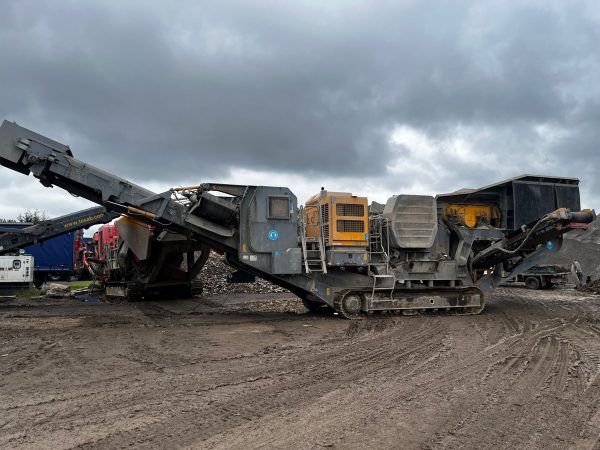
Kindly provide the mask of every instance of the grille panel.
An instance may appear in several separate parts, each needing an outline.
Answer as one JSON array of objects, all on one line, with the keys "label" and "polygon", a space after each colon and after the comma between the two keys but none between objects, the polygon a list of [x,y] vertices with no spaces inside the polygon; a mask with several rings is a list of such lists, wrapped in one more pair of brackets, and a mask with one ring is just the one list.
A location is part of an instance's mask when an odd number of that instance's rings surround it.
[{"label": "grille panel", "polygon": [[364,205],[360,204],[350,204],[338,203],[336,206],[336,214],[339,216],[346,216],[360,217],[364,216]]},{"label": "grille panel", "polygon": [[364,221],[358,220],[337,220],[337,232],[357,232],[364,233]]},{"label": "grille panel", "polygon": [[329,204],[323,204],[321,207],[321,222],[324,224],[328,224],[329,222]]}]

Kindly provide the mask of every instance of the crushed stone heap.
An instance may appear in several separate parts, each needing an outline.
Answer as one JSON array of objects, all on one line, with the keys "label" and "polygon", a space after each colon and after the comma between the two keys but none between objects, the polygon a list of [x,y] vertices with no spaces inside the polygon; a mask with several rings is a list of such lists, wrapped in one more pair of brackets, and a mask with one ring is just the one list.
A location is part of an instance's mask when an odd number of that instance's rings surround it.
[{"label": "crushed stone heap", "polygon": [[586,277],[590,276],[592,280],[596,280],[600,279],[600,217],[597,217],[587,230],[575,231],[565,234],[562,249],[555,255],[550,256],[542,263],[558,264],[570,266],[573,260],[578,260]]},{"label": "crushed stone heap", "polygon": [[247,294],[278,293],[288,292],[287,290],[257,277],[254,283],[228,283],[227,278],[229,274],[235,272],[235,269],[226,264],[224,256],[211,252],[210,256],[199,276],[203,283],[203,295],[208,295],[226,293]]}]

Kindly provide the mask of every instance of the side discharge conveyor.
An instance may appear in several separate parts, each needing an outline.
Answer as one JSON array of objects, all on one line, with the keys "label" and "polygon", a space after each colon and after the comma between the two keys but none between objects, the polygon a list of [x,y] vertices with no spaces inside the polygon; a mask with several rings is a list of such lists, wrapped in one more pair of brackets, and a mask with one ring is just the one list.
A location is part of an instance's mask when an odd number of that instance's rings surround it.
[{"label": "side discharge conveyor", "polygon": [[14,252],[24,247],[44,241],[67,233],[94,225],[108,223],[120,215],[112,211],[108,211],[103,207],[95,207],[69,214],[35,224],[22,229],[4,228],[0,225],[0,255]]},{"label": "side discharge conveyor", "polygon": [[[24,174],[33,174],[44,186],[58,186],[125,217],[134,224],[143,224],[148,231],[146,240],[141,238],[138,226],[129,226],[131,237],[119,251],[122,268],[126,267],[128,288],[148,286],[163,267],[177,267],[184,255],[187,264],[186,281],[190,282],[199,272],[211,248],[223,252],[229,264],[239,270],[231,279],[248,281],[257,276],[288,289],[300,297],[309,309],[331,308],[346,318],[361,318],[378,311],[395,311],[407,313],[429,310],[476,314],[484,308],[484,293],[539,262],[543,256],[560,248],[563,234],[574,228],[583,228],[596,217],[592,210],[580,211],[578,180],[570,178],[523,176],[475,190],[465,190],[438,196],[395,195],[385,205],[373,204],[369,207],[366,198],[347,193],[322,191],[300,207],[294,194],[286,187],[254,186],[207,183],[156,193],[75,159],[70,148],[5,120],[0,129],[0,164]],[[169,278],[159,279],[154,279],[168,285]]]}]

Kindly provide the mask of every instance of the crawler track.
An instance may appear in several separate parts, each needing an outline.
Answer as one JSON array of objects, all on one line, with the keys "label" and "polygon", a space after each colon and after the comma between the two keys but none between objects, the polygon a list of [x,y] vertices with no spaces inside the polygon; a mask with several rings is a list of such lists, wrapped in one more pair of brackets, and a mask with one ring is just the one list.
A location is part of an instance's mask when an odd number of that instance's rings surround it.
[{"label": "crawler track", "polygon": [[[371,293],[363,291],[340,291],[336,296],[334,303],[334,310],[345,319],[355,320],[364,319],[375,314],[391,314],[414,315],[421,313],[449,313],[455,315],[478,315],[485,309],[485,298],[483,292],[473,286],[465,288],[397,290],[392,295],[388,292],[378,292],[371,301]],[[307,308],[314,311],[312,307],[304,303]]]},{"label": "crawler track", "polygon": [[515,288],[500,290],[489,298],[484,313],[474,316],[429,314],[410,317],[384,315],[361,321],[336,320],[330,313],[306,314],[300,301],[283,296],[255,296],[251,304],[233,303],[225,297],[202,300],[90,305],[75,301],[0,305],[0,448],[55,448],[174,447],[211,448],[399,448],[599,448],[600,442],[600,297],[582,297],[570,290],[538,291]]}]

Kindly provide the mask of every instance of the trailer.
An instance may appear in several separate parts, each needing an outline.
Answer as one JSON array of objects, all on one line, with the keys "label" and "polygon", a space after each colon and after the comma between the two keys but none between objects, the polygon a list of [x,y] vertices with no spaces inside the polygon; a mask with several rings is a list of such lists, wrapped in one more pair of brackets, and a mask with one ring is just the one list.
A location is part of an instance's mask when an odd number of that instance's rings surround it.
[{"label": "trailer", "polygon": [[537,289],[549,289],[555,286],[565,285],[571,272],[570,268],[567,268],[559,265],[547,264],[541,264],[532,267],[516,277],[510,280],[511,283],[519,282],[520,283],[524,283],[527,288],[536,290]]},{"label": "trailer", "polygon": [[257,276],[287,289],[300,297],[309,309],[330,308],[345,318],[358,319],[383,311],[412,314],[423,311],[442,311],[463,314],[479,314],[485,307],[485,293],[540,263],[548,254],[560,250],[563,235],[571,230],[585,228],[595,217],[593,210],[580,210],[578,180],[574,178],[526,175],[480,188],[460,191],[436,197],[400,194],[390,197],[383,208],[368,208],[367,199],[350,193],[321,191],[302,206],[288,187],[203,183],[156,193],[75,158],[69,147],[5,120],[0,129],[0,164],[26,175],[33,174],[46,187],[56,186],[124,216],[115,222],[120,237],[114,260],[122,287],[133,297],[144,296],[148,286],[192,286],[212,247],[224,253],[229,264],[238,269],[241,279]]}]

